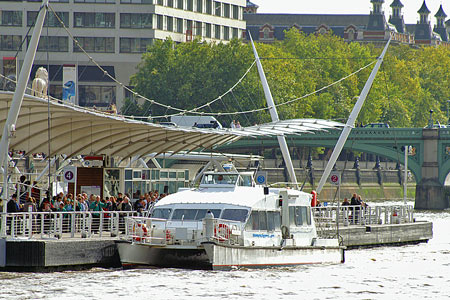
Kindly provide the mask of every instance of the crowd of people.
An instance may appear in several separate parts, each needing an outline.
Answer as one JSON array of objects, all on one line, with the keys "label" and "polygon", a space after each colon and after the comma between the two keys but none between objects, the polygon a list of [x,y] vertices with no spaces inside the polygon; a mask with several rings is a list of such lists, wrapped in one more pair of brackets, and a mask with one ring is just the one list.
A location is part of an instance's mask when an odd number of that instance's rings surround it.
[{"label": "crowd of people", "polygon": [[354,193],[351,198],[350,203],[348,199],[349,198],[344,198],[344,199],[341,205],[344,206],[360,206],[365,207],[369,206],[363,201],[362,200],[361,196]]},{"label": "crowd of people", "polygon": [[119,192],[117,196],[113,196],[102,198],[98,195],[93,194],[89,195],[83,192],[74,196],[70,193],[65,194],[61,192],[50,199],[48,195],[41,200],[39,195],[26,183],[25,179],[21,177],[20,182],[16,188],[16,192],[7,203],[7,213],[22,212],[48,212],[91,211],[133,211],[142,212],[147,210],[151,210],[155,203],[167,195],[165,194],[160,194],[157,190],[146,193],[140,195],[138,200],[133,203],[130,199],[129,194],[123,194]]}]

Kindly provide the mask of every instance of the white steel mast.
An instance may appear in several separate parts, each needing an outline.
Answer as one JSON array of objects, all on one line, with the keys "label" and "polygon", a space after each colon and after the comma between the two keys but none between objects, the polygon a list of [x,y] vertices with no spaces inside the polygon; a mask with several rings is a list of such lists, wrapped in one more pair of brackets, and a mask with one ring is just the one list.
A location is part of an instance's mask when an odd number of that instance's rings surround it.
[{"label": "white steel mast", "polygon": [[[256,49],[252,38],[250,32],[249,34],[250,38],[258,70],[259,75],[262,83],[265,96],[268,105],[271,118],[273,122],[279,121],[279,117],[277,111],[265,74]],[[289,151],[286,140],[284,134],[278,134],[277,137],[286,167],[288,171],[290,179],[290,182],[294,184],[295,188],[298,189],[298,185],[292,161],[290,156]]]},{"label": "white steel mast", "polygon": [[371,88],[372,84],[381,65],[391,41],[390,37],[378,60],[367,81],[357,101],[341,134],[330,158],[323,173],[317,188],[317,193],[318,195],[321,191],[333,167],[337,160],[352,129],[366,98]]},{"label": "white steel mast", "polygon": [[[48,10],[48,4],[49,0],[44,0],[35,23],[33,33],[30,40],[18,78],[15,91],[4,127],[0,143],[0,165],[4,170],[3,174],[4,178],[3,197],[4,201],[3,212],[6,213],[7,203],[9,199],[7,179],[8,161],[8,153],[11,135],[15,133],[15,127],[19,114],[25,92],[28,82],[30,74],[43,26],[46,14]],[[6,236],[6,216],[3,214],[2,223],[2,235]]]}]

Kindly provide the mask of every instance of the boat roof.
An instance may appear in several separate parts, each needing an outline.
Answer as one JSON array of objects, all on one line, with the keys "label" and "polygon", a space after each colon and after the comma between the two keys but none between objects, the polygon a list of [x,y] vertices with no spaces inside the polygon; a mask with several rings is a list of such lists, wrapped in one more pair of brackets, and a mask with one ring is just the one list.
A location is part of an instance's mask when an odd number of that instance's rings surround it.
[{"label": "boat roof", "polygon": [[[178,204],[225,204],[249,207],[253,207],[265,197],[263,187],[243,187],[237,186],[232,188],[210,188],[186,190],[167,196],[156,203],[155,207],[163,205]],[[277,196],[274,192],[271,192],[272,197]]]},{"label": "boat roof", "polygon": [[[281,189],[270,189],[268,195],[264,195],[264,188],[260,186],[253,187],[237,186],[232,188],[205,188],[185,190],[165,197],[156,203],[155,207],[166,205],[179,204],[223,204],[241,206],[256,208],[260,207],[263,199],[270,198],[278,198],[279,190]],[[289,189],[288,192],[289,195],[300,195],[309,196],[309,194],[297,190]]]}]

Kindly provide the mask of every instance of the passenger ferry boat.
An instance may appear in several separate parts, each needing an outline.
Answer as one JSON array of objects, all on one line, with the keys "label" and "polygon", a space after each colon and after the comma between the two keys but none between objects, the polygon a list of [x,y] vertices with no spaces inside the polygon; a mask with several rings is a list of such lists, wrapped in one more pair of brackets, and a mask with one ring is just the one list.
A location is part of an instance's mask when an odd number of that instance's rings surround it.
[{"label": "passenger ferry boat", "polygon": [[118,243],[119,254],[123,266],[143,265],[159,267],[179,267],[209,269],[253,268],[262,267],[290,266],[303,264],[334,263],[344,262],[344,247],[340,246],[337,239],[323,239],[318,237],[311,209],[311,202],[313,195],[296,190],[285,188],[269,188],[256,185],[250,173],[228,172],[205,172],[198,188],[183,190],[162,199],[156,204],[149,217],[135,217],[127,219],[126,239]]}]

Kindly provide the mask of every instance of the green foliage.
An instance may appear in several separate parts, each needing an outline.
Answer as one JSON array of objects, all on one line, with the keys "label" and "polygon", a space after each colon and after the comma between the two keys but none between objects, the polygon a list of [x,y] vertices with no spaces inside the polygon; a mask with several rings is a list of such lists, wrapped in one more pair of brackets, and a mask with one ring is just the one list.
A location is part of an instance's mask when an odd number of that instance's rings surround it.
[{"label": "green foliage", "polygon": [[[219,97],[231,88],[247,70],[254,60],[251,46],[236,39],[227,44],[213,44],[203,43],[199,40],[189,43],[176,44],[170,40],[155,42],[143,56],[137,72],[130,80],[136,91],[150,99],[178,108],[192,109]],[[443,47],[429,47],[416,49],[405,46],[393,45],[389,49],[384,63],[378,74],[357,123],[387,122],[396,127],[424,127],[428,122],[430,108],[436,112],[432,116],[442,123],[446,123],[447,102],[450,98],[450,49]],[[374,61],[382,50],[371,45],[362,45],[358,43],[347,43],[334,35],[306,35],[293,28],[287,32],[285,40],[271,44],[256,44],[275,102],[279,104],[302,97],[332,83]],[[278,107],[281,119],[296,118],[316,118],[346,120],[372,69],[370,67],[339,83],[318,93]],[[203,110],[203,112],[230,112],[256,109],[267,106],[257,71],[255,66],[233,91]],[[140,106],[128,99],[122,109],[127,107],[127,114],[150,114],[154,116],[169,114],[176,112],[147,102]],[[219,118],[222,123],[227,123],[236,118],[245,126],[252,124],[270,121],[268,111],[249,114],[228,116]]]}]

